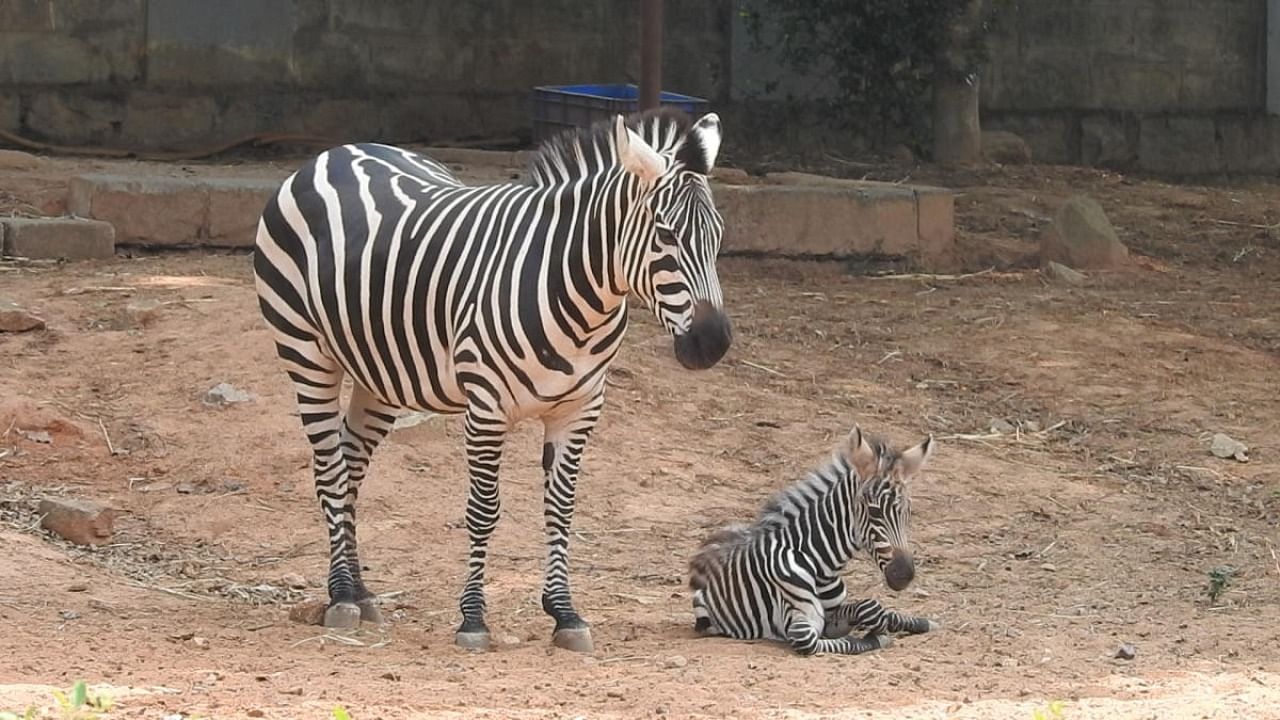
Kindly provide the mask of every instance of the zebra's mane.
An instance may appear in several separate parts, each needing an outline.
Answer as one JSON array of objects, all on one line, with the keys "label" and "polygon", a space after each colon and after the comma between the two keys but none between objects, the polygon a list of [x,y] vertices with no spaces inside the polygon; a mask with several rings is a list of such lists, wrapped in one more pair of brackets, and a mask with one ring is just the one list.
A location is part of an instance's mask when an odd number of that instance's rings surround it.
[{"label": "zebra's mane", "polygon": [[[571,182],[601,171],[616,162],[614,119],[597,121],[589,127],[568,130],[545,141],[536,151],[526,174],[526,183],[536,187],[547,187]],[[673,108],[661,108],[630,115],[624,118],[626,126],[637,133],[658,153],[672,157],[689,169],[705,173],[709,171],[702,148],[688,141],[692,121],[685,112]]]}]

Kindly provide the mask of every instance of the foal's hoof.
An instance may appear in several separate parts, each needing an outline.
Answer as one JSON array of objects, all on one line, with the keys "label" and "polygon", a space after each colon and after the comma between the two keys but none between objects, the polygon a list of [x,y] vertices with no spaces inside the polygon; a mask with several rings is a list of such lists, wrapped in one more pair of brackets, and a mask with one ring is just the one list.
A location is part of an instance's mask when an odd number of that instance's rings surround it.
[{"label": "foal's hoof", "polygon": [[940,623],[936,621],[931,619],[926,619],[926,628],[923,632],[934,632],[939,631],[942,627]]},{"label": "foal's hoof", "polygon": [[894,638],[886,633],[882,635],[875,635],[871,636],[867,639],[878,645],[880,649],[885,649],[894,644]]},{"label": "foal's hoof", "polygon": [[489,631],[464,631],[458,630],[455,635],[455,644],[460,647],[466,649],[483,651],[491,649],[491,639]]},{"label": "foal's hoof", "polygon": [[376,598],[369,598],[358,602],[360,617],[360,621],[378,625],[382,625],[384,621]]},{"label": "foal's hoof", "polygon": [[362,616],[361,608],[352,602],[335,603],[326,610],[324,618],[324,627],[331,629],[353,629],[358,627]]},{"label": "foal's hoof", "polygon": [[553,635],[553,644],[558,647],[570,651],[588,653],[593,652],[594,646],[590,630],[587,626],[578,628],[564,628],[556,630]]}]

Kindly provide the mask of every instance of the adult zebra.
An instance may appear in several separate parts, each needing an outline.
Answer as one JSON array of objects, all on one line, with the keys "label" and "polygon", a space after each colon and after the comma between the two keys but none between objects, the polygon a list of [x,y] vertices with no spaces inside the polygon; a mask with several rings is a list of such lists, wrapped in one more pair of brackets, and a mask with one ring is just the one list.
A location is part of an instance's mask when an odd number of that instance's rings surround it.
[{"label": "adult zebra", "polygon": [[[507,431],[524,419],[542,419],[547,557],[541,605],[555,620],[554,642],[563,648],[591,650],[591,632],[572,604],[568,572],[568,542],[581,456],[602,409],[606,373],[626,330],[628,294],[650,307],[674,340],[674,355],[686,369],[708,369],[726,353],[732,338],[715,266],[723,228],[707,183],[721,140],[719,118],[711,113],[692,123],[684,114],[665,111],[606,122],[553,139],[536,152],[526,183],[467,187],[440,164],[404,150],[377,144],[348,145],[325,151],[284,182],[260,219],[254,265],[261,310],[276,339],[278,354],[295,385],[301,420],[313,450],[316,488],[328,527],[330,551],[328,627],[349,627],[381,617],[362,580],[357,552],[355,502],[372,454],[392,427],[399,408],[465,414],[465,443],[471,484],[465,513],[471,546],[456,641],[465,647],[487,647],[484,581],[488,542],[499,518],[499,466]],[[354,380],[345,415],[338,397],[344,374]]]}]

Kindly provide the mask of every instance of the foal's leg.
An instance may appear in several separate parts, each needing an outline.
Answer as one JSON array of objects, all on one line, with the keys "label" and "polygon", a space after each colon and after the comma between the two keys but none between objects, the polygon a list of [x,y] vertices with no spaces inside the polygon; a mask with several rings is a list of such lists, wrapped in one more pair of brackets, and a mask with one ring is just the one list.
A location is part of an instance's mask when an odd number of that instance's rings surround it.
[{"label": "foal's leg", "polygon": [[884,648],[892,644],[892,638],[887,635],[869,634],[863,637],[845,637],[832,638],[824,637],[819,627],[824,623],[820,607],[800,608],[793,605],[787,612],[787,639],[792,648],[801,655],[829,654],[855,655]]},{"label": "foal's leg", "polygon": [[828,612],[827,617],[828,625],[844,629],[845,634],[857,630],[875,634],[921,634],[939,629],[939,624],[927,618],[908,615],[884,608],[877,600],[865,599],[847,603]]},{"label": "foal's leg", "polygon": [[544,487],[544,511],[547,553],[542,600],[543,610],[555,620],[553,642],[557,647],[587,653],[594,649],[589,624],[581,618],[574,606],[570,591],[568,542],[575,507],[576,487],[582,455],[589,437],[599,418],[603,402],[603,392],[599,392],[579,406],[561,408],[544,418],[545,431],[542,463],[545,474]]}]

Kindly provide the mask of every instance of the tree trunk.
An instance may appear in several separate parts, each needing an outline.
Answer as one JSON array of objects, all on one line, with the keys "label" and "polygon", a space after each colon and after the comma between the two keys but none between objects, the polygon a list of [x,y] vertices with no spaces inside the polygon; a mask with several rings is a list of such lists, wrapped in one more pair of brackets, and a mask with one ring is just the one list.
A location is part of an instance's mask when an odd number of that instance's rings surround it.
[{"label": "tree trunk", "polygon": [[948,73],[941,73],[935,76],[933,92],[933,160],[940,165],[950,167],[977,164],[981,158],[981,136],[979,116],[979,98],[978,77],[974,75],[964,78]]},{"label": "tree trunk", "polygon": [[964,10],[955,19],[948,31],[947,40],[935,61],[933,97],[933,150],[935,162],[945,166],[952,166],[976,164],[981,160],[981,131],[979,117],[979,81],[976,67],[971,67],[967,49],[976,41],[980,40],[989,0],[968,0]]}]

